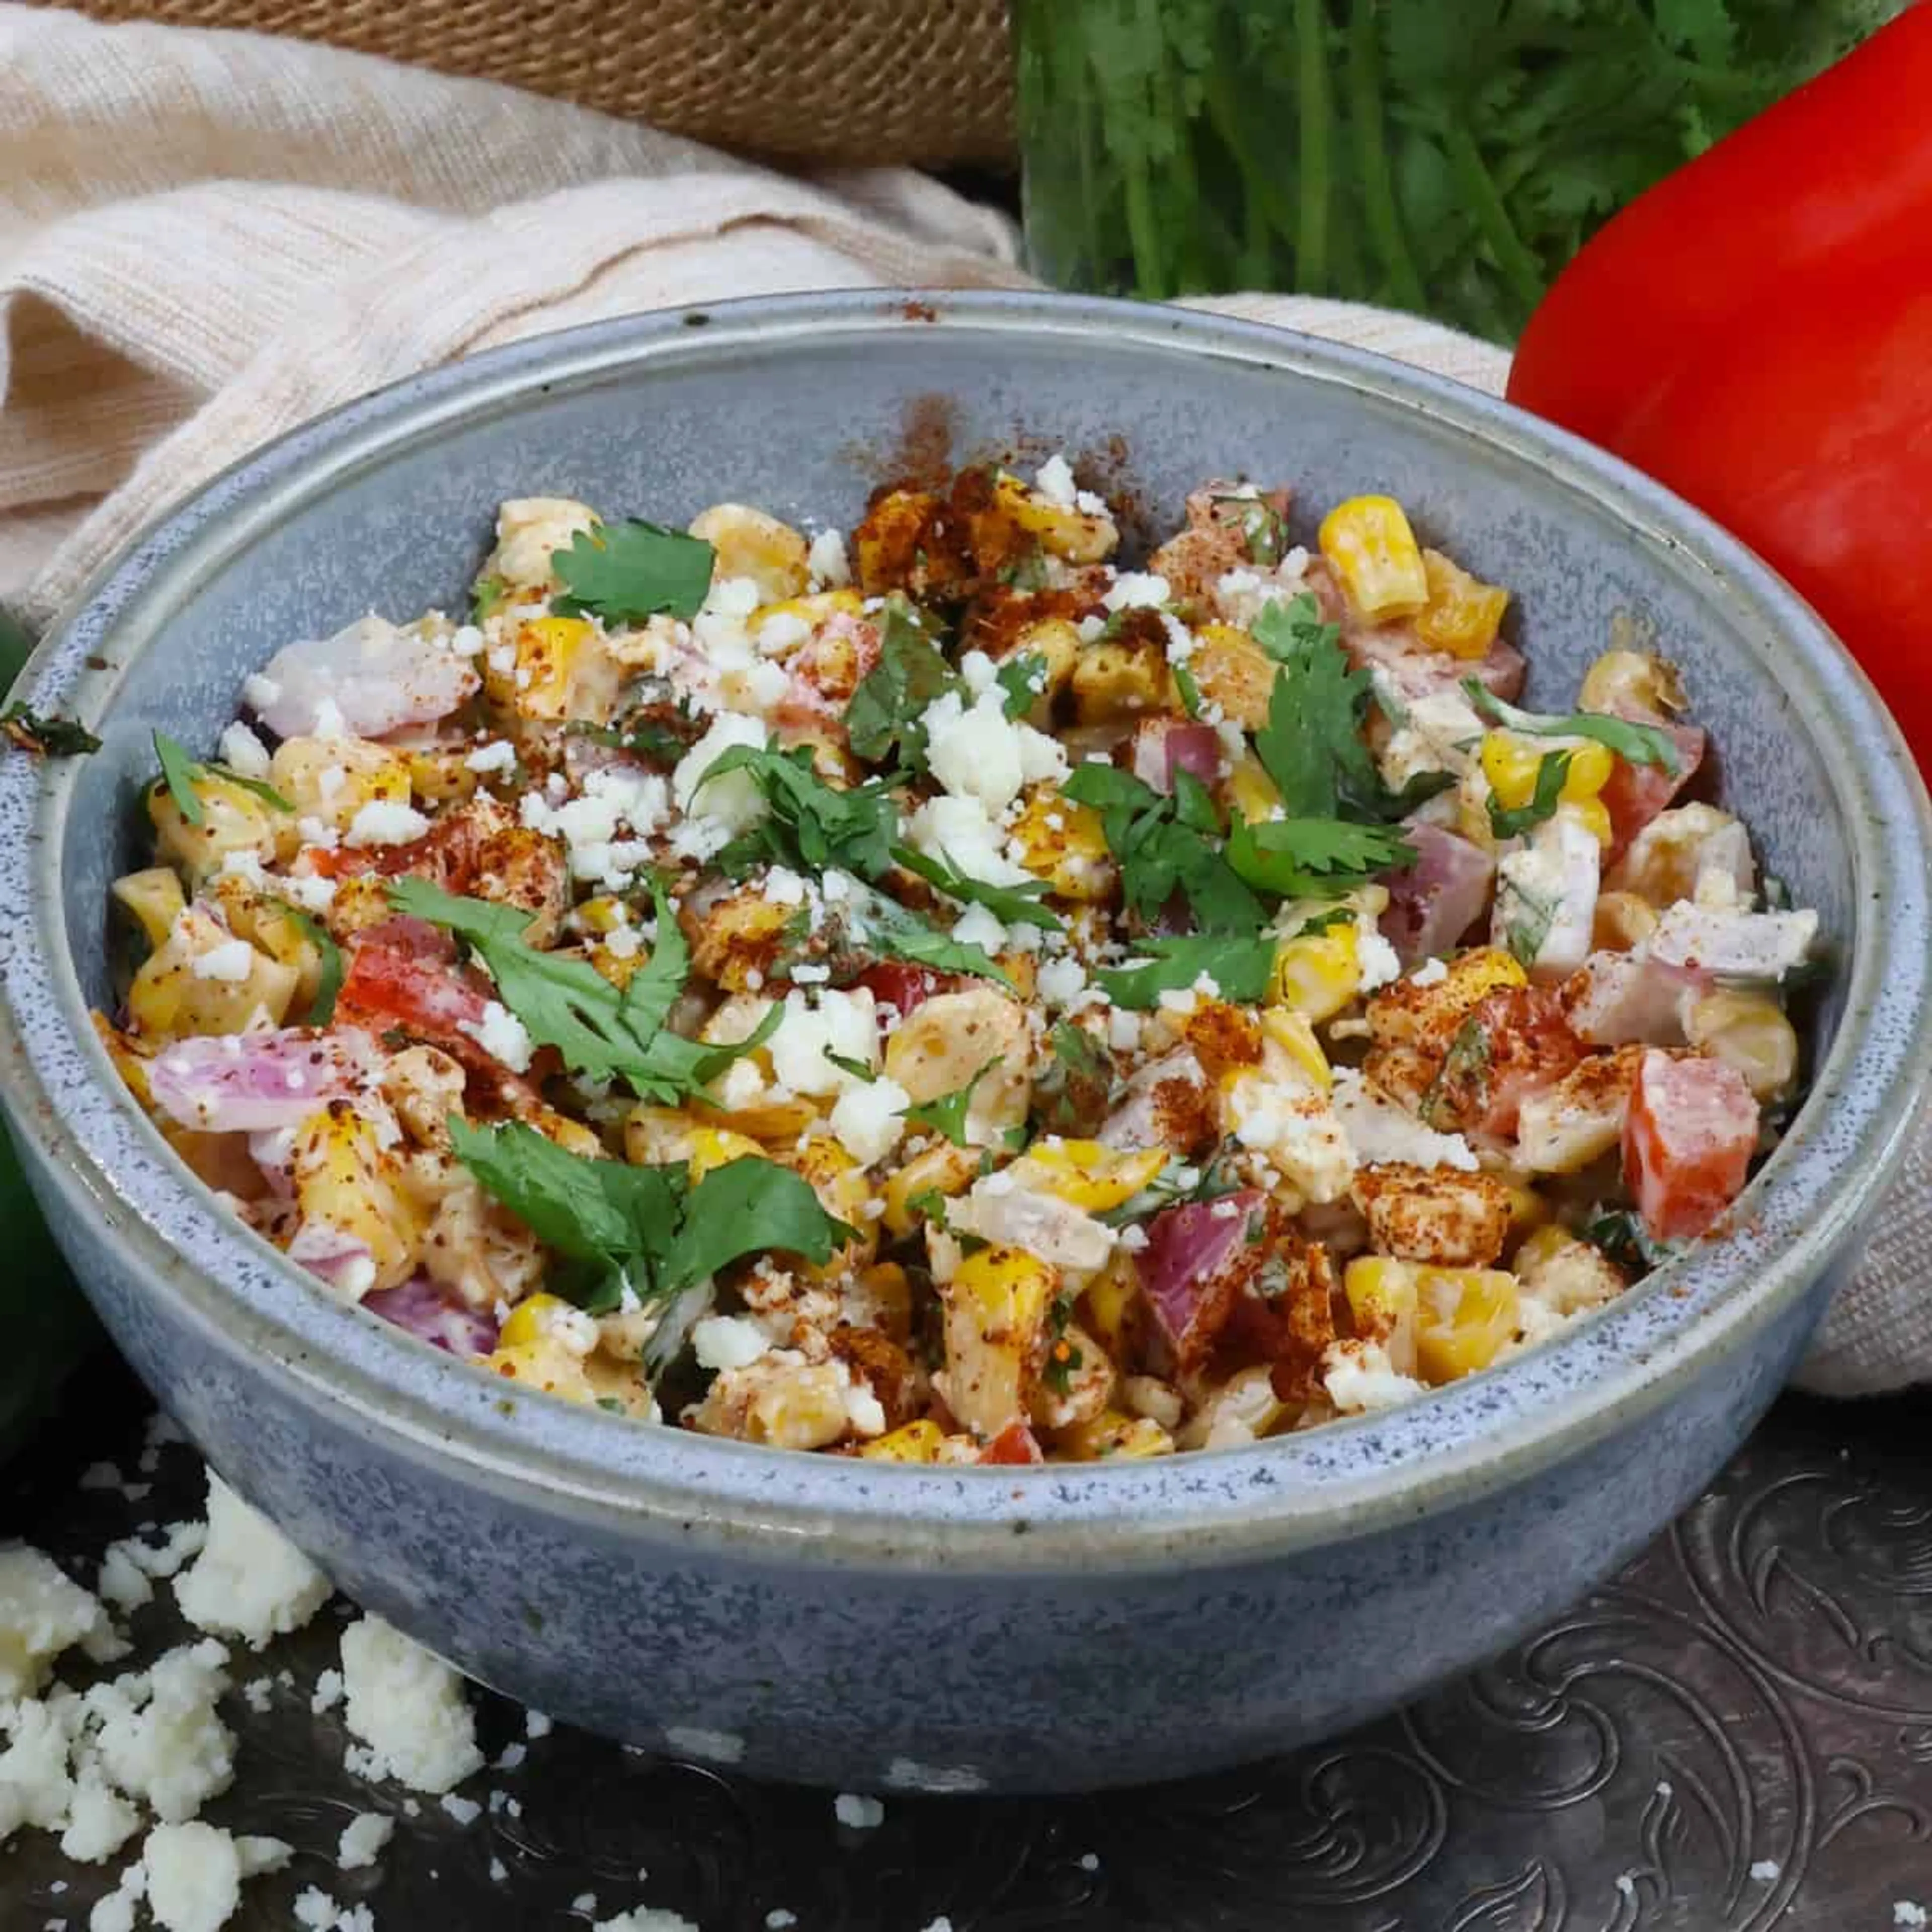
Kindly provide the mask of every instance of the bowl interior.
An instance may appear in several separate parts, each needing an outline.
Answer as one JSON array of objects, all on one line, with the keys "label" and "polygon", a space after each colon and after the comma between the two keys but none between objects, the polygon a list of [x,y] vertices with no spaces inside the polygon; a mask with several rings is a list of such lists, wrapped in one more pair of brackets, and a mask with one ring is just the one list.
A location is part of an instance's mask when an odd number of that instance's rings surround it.
[{"label": "bowl interior", "polygon": [[[528,344],[399,386],[289,436],[220,480],[122,560],[37,664],[35,701],[76,710],[105,738],[100,754],[32,776],[0,764],[1,886],[67,942],[0,950],[19,1082],[9,1100],[58,1166],[82,1170],[147,1270],[238,1348],[278,1360],[316,1402],[355,1403],[371,1425],[615,1509],[701,1502],[711,1524],[863,1526],[883,1561],[904,1554],[913,1522],[945,1528],[948,1560],[1063,1563],[1091,1524],[1117,1560],[1166,1561],[1178,1537],[1196,1553],[1348,1534],[1510,1480],[1512,1472],[1599,1438],[1633,1402],[1648,1409],[1777,1316],[1838,1252],[1896,1158],[1928,1060],[1926,801],[1893,726],[1810,613],[1746,553],[1656,487],[1544,426],[1454,386],[1301,338],[1160,309],[1048,298],[946,298],[939,312],[862,294],[728,305],[704,317],[648,316]],[[1568,709],[1587,664],[1616,637],[1642,635],[1676,661],[1717,746],[1716,791],[1751,824],[1762,860],[1820,913],[1839,974],[1817,1018],[1820,1082],[1731,1236],[1520,1360],[1384,1416],[1175,1462],[1059,1468],[1031,1490],[979,1471],[932,1471],[781,1454],[532,1400],[506,1420],[499,1384],[320,1295],[214,1205],[115,1088],[82,1007],[111,998],[110,880],[142,856],[139,806],[157,728],[204,752],[234,713],[242,680],[285,642],[327,632],[364,613],[461,608],[502,498],[556,493],[671,524],[718,500],[746,500],[802,524],[851,524],[882,480],[992,455],[1030,466],[1064,447],[1084,482],[1122,500],[1141,544],[1174,524],[1187,490],[1215,474],[1293,484],[1298,538],[1340,497],[1382,490],[1404,502],[1421,536],[1516,593],[1508,628],[1532,660],[1531,702]],[[1048,1496],[1064,1531],[1058,1541],[1008,1536]],[[24,1103],[27,1069],[50,1106]]]},{"label": "bowl interior", "polygon": [[1407,506],[1420,536],[1516,594],[1507,628],[1531,658],[1530,702],[1568,709],[1585,667],[1619,634],[1647,637],[1682,668],[1697,718],[1713,728],[1723,801],[1746,817],[1764,858],[1843,946],[1853,937],[1855,888],[1837,794],[1820,746],[1796,712],[1768,634],[1742,632],[1714,578],[1682,569],[1678,543],[1439,417],[1298,373],[1177,352],[1160,344],[1055,335],[976,341],[971,330],[952,326],[820,337],[628,367],[533,386],[362,464],[255,530],[220,570],[186,586],[121,685],[103,756],[85,762],[66,826],[68,936],[90,999],[106,997],[110,878],[141,856],[137,789],[153,770],[148,734],[157,727],[202,751],[235,712],[242,680],[285,642],[322,634],[371,609],[401,621],[432,605],[460,611],[503,498],[559,494],[675,525],[722,499],[751,502],[800,524],[852,525],[878,482],[944,463],[997,456],[1028,468],[1064,446],[1083,480],[1126,500],[1130,536],[1151,542],[1178,523],[1186,492],[1216,474],[1294,486],[1297,539],[1310,544],[1322,511],[1348,494],[1387,491]]}]

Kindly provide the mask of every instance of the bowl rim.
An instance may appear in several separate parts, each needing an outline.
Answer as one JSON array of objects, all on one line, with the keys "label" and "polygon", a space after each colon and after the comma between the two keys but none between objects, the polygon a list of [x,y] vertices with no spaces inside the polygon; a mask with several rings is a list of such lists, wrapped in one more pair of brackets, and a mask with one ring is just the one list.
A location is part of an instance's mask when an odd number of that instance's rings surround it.
[{"label": "bowl rim", "polygon": [[119,1082],[89,1024],[66,938],[58,868],[75,777],[68,760],[0,760],[0,902],[26,911],[0,926],[0,1097],[60,1208],[94,1222],[130,1272],[220,1352],[247,1355],[292,1399],[374,1433],[402,1453],[538,1506],[710,1544],[820,1563],[1021,1572],[1235,1562],[1355,1538],[1479,1500],[1634,1425],[1773,1324],[1859,1237],[1861,1218],[1898,1168],[1932,1078],[1931,808],[1901,735],[1851,657],[1789,586],[1702,514],[1612,457],[1479,392],[1360,350],[1214,314],[1077,296],[892,290],[749,299],[622,318],[531,338],[391,386],[302,425],[250,454],[148,527],[100,572],[38,648],[16,690],[100,729],[127,670],[182,599],[303,502],[454,423],[514,410],[528,395],[728,358],[782,368],[787,346],[916,329],[940,341],[1067,338],[1275,371],[1422,416],[1540,475],[1553,500],[1619,518],[1653,568],[1698,581],[1743,650],[1784,683],[1798,726],[1818,740],[1852,851],[1856,908],[1842,1018],[1804,1108],[1734,1218],[1734,1231],[1534,1351],[1401,1408],[1238,1449],[1028,1471],[920,1467],[778,1451],[625,1420],[518,1390],[328,1296],[219,1205],[170,1153]]}]

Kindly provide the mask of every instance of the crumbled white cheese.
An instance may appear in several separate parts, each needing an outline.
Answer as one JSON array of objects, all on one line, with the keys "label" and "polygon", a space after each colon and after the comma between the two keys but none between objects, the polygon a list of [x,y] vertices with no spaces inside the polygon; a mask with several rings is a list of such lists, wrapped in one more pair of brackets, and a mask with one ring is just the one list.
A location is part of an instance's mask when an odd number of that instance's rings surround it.
[{"label": "crumbled white cheese", "polygon": [[87,1647],[91,1655],[114,1654],[116,1640],[106,1612],[96,1598],[69,1579],[45,1553],[24,1545],[0,1550],[0,1700],[34,1695],[45,1682],[56,1659],[76,1644]]},{"label": "crumbled white cheese", "polygon": [[820,1095],[838,1094],[856,1078],[826,1058],[828,1051],[871,1066],[877,1064],[878,1047],[877,1002],[871,990],[860,986],[846,992],[826,988],[818,992],[815,1006],[807,1006],[806,994],[795,989],[786,996],[784,1019],[765,1045],[778,1082],[798,1094]]},{"label": "crumbled white cheese", "polygon": [[1066,956],[1048,961],[1039,968],[1036,982],[1039,998],[1051,1007],[1064,1008],[1073,1004],[1087,989],[1089,980],[1084,968],[1078,958]]},{"label": "crumbled white cheese", "polygon": [[164,1932],[218,1932],[239,1906],[242,1874],[238,1848],[230,1834],[200,1822],[190,1821],[178,1824],[157,1826],[149,1834],[142,1849],[148,1910]]},{"label": "crumbled white cheese", "polygon": [[228,1687],[226,1647],[210,1638],[168,1652],[146,1673],[132,1673],[94,1687],[85,1696],[89,1716],[100,1723],[97,1747],[106,1776],[128,1796],[144,1802],[164,1822],[182,1822],[193,1817],[208,1798],[227,1789],[233,1774],[234,1739],[217,1714],[217,1701]]},{"label": "crumbled white cheese", "polygon": [[1446,960],[1438,956],[1431,958],[1421,964],[1408,976],[1411,984],[1418,987],[1426,987],[1440,983],[1448,977],[1448,968]]},{"label": "crumbled white cheese", "polygon": [[530,1740],[536,1741],[550,1735],[554,1727],[553,1720],[547,1714],[535,1709],[526,1708],[525,1713],[525,1735]]},{"label": "crumbled white cheese", "polygon": [[1337,1410],[1343,1414],[1367,1413],[1394,1406],[1427,1393],[1426,1384],[1394,1370],[1383,1343],[1346,1339],[1329,1345],[1322,1358],[1323,1386]]},{"label": "crumbled white cheese", "polygon": [[319,875],[293,873],[284,875],[280,883],[286,896],[304,910],[317,914],[327,911],[337,892],[337,880]]},{"label": "crumbled white cheese", "polygon": [[260,674],[254,674],[245,678],[242,688],[244,702],[258,714],[277,704],[283,694],[283,687],[278,681]]},{"label": "crumbled white cheese", "polygon": [[1819,923],[1816,911],[1756,912],[1717,910],[1681,900],[1666,908],[1652,932],[1634,950],[1633,957],[1705,971],[1724,977],[1775,982],[1804,962],[1811,950]]},{"label": "crumbled white cheese", "polygon": [[896,1082],[882,1076],[868,1083],[854,1082],[842,1094],[832,1109],[828,1121],[832,1134],[860,1165],[868,1167],[884,1157],[897,1143],[904,1130],[904,1110],[911,1104],[909,1094]]},{"label": "crumbled white cheese", "polygon": [[850,574],[845,544],[842,533],[834,528],[820,532],[812,541],[808,553],[808,568],[812,578],[823,585],[837,588],[850,583]]},{"label": "crumbled white cheese", "polygon": [[262,740],[246,724],[237,720],[224,728],[220,742],[220,758],[230,769],[242,777],[260,782],[267,780],[271,770],[271,756]]},{"label": "crumbled white cheese", "polygon": [[1225,1103],[1234,1137],[1244,1146],[1266,1155],[1292,1184],[1313,1202],[1324,1203],[1338,1199],[1347,1190],[1357,1163],[1348,1138],[1322,1096],[1247,1073],[1236,1077],[1227,1090]]},{"label": "crumbled white cheese", "polygon": [[999,668],[986,652],[976,649],[966,651],[959,659],[958,668],[969,692],[976,698],[996,685]]},{"label": "crumbled white cheese", "polygon": [[715,1315],[703,1318],[694,1324],[691,1334],[694,1354],[699,1366],[707,1370],[722,1370],[745,1367],[769,1352],[772,1345],[770,1338],[755,1322],[741,1316]]},{"label": "crumbled white cheese", "polygon": [[1036,471],[1034,481],[1034,490],[1044,501],[1059,508],[1071,510],[1076,506],[1077,490],[1074,475],[1064,452],[1056,452]]},{"label": "crumbled white cheese", "polygon": [[464,1695],[463,1680],[451,1666],[377,1617],[370,1615],[348,1626],[341,1634],[341,1658],[347,1726],[366,1749],[351,1754],[350,1768],[362,1775],[393,1778],[412,1789],[434,1794],[446,1792],[484,1764],[476,1738],[474,1716]]},{"label": "crumbled white cheese", "polygon": [[[759,651],[771,658],[788,653],[807,641],[812,634],[812,626],[804,618],[788,611],[780,611],[766,616],[755,626],[754,634]],[[780,677],[781,688],[788,680],[781,669]],[[760,670],[772,668],[769,666],[754,668]]]},{"label": "crumbled white cheese", "polygon": [[474,1823],[482,1814],[483,1806],[478,1802],[450,1792],[440,1799],[440,1808],[460,1826],[466,1828]]},{"label": "crumbled white cheese", "polygon": [[488,1054],[515,1072],[526,1072],[534,1053],[534,1044],[523,1022],[499,1002],[492,999],[487,1004],[482,1022],[458,1022],[458,1030],[476,1041]]},{"label": "crumbled white cheese", "polygon": [[517,752],[514,745],[508,740],[496,739],[471,752],[464,760],[467,770],[482,774],[498,774],[508,772],[517,764]]},{"label": "crumbled white cheese", "polygon": [[928,765],[934,777],[954,797],[977,799],[990,815],[1001,812],[1017,797],[1024,781],[1021,729],[1004,716],[1004,693],[990,688],[966,708],[958,692],[949,692],[926,709],[920,721],[927,737]]},{"label": "crumbled white cheese", "polygon": [[[726,752],[736,746],[764,747],[769,738],[762,721],[746,714],[730,712],[718,713],[705,733],[679,761],[672,774],[671,791],[680,811],[721,828],[727,838],[750,828],[766,816],[767,802],[748,772],[730,772],[700,788],[706,772]],[[699,808],[692,813],[694,796]]]},{"label": "crumbled white cheese", "polygon": [[1932,1923],[1932,1913],[1916,1902],[1903,1900],[1894,1901],[1892,1907],[1894,1925],[1900,1928],[1923,1928]]},{"label": "crumbled white cheese", "polygon": [[1762,1882],[1774,1882],[1780,1876],[1781,1867],[1777,1861],[1760,1860],[1754,1862],[1750,1868],[1748,1875],[1753,1880]]},{"label": "crumbled white cheese", "polygon": [[640,1906],[596,1922],[592,1932],[700,1932],[699,1928],[680,1914],[662,1909]]},{"label": "crumbled white cheese", "polygon": [[835,1797],[835,1814],[839,1823],[853,1829],[874,1829],[883,1822],[885,1810],[881,1802],[872,1796],[841,1792]]},{"label": "crumbled white cheese", "polygon": [[1574,808],[1562,806],[1551,818],[1536,827],[1525,844],[1500,859],[1492,919],[1492,944],[1511,952],[1538,977],[1546,980],[1563,978],[1580,966],[1590,950],[1600,877],[1600,848],[1594,832]]},{"label": "crumbled white cheese", "polygon": [[788,1932],[788,1928],[795,1927],[798,1923],[796,1915],[785,1908],[778,1907],[767,1912],[764,1922],[767,1932]]},{"label": "crumbled white cheese", "polygon": [[1033,875],[1006,854],[1006,834],[979,799],[938,796],[919,806],[906,823],[907,841],[924,856],[946,864],[961,875],[986,884],[1007,886],[1027,884]]},{"label": "crumbled white cheese", "polygon": [[1167,578],[1156,573],[1127,572],[1120,573],[1103,595],[1102,603],[1109,611],[1117,612],[1132,608],[1158,608],[1167,602],[1171,592]]},{"label": "crumbled white cheese", "polygon": [[1360,977],[1358,992],[1365,995],[1399,980],[1402,974],[1400,959],[1394,947],[1382,934],[1373,920],[1365,914],[1358,922],[1358,958]]},{"label": "crumbled white cheese", "polygon": [[370,801],[360,807],[351,820],[344,841],[352,848],[409,843],[428,834],[430,822],[425,815],[404,802],[381,800]]},{"label": "crumbled white cheese", "polygon": [[242,1501],[211,1468],[208,1472],[208,1533],[201,1553],[175,1580],[176,1595],[184,1616],[200,1630],[239,1637],[260,1650],[274,1636],[288,1634],[304,1626],[331,1594],[332,1586],[326,1575],[264,1517]]},{"label": "crumbled white cheese", "polygon": [[976,945],[992,956],[1006,947],[1007,929],[985,906],[970,904],[953,923],[952,938],[960,944]]},{"label": "crumbled white cheese", "polygon": [[101,1898],[93,1907],[88,1920],[88,1932],[133,1932],[138,1902],[146,1894],[147,1876],[144,1864],[138,1859],[122,1871],[116,1891]]},{"label": "crumbled white cheese", "polygon": [[325,1669],[318,1674],[310,1701],[310,1710],[317,1715],[325,1713],[341,1701],[344,1693],[344,1684],[342,1672],[333,1669]]},{"label": "crumbled white cheese", "polygon": [[237,938],[220,944],[193,957],[190,968],[194,978],[228,984],[240,984],[247,981],[254,967],[256,956],[253,946],[245,940]]}]

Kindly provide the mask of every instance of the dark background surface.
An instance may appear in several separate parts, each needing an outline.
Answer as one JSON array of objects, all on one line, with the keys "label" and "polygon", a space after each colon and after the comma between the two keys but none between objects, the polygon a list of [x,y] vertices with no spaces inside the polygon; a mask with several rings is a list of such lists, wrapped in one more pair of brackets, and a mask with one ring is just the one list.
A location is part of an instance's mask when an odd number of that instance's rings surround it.
[{"label": "dark background surface", "polygon": [[[212,1822],[287,1838],[298,1850],[290,1870],[246,1886],[238,1928],[288,1928],[293,1898],[310,1885],[372,1910],[378,1932],[578,1927],[642,1903],[684,1913],[706,1932],[763,1932],[772,1912],[793,1913],[800,1932],[923,1932],[941,1915],[964,1932],[1887,1932],[1899,1901],[1932,1904],[1932,1401],[1917,1396],[1849,1406],[1787,1398],[1708,1494],[1624,1574],[1498,1664],[1372,1727],[1265,1766],[1204,1780],[1071,1801],[886,1798],[884,1822],[869,1832],[838,1825],[830,1794],[757,1784],[557,1729],[513,1768],[484,1771],[460,1789],[484,1810],[472,1824],[345,1772],[340,1713],[310,1711],[315,1676],[334,1664],[342,1605],[257,1657],[238,1648],[224,1715],[241,1741],[236,1788],[207,1809]],[[105,1543],[137,1527],[203,1514],[200,1460],[178,1444],[142,1459],[149,1402],[124,1372],[104,1362],[82,1376],[56,1420],[8,1474],[0,1529],[39,1543],[88,1584]],[[34,1932],[62,1916],[76,1932],[126,1858],[89,1870],[67,1866],[44,1834],[24,1833],[0,1855],[0,1928]],[[376,1870],[339,1873],[333,1855],[341,1826],[362,1809],[397,1814],[399,1829]],[[166,1586],[133,1624],[138,1661],[183,1634]],[[518,1708],[479,1694],[479,1734],[489,1756],[524,1735]],[[104,1459],[148,1495],[77,1486],[82,1469]],[[1145,1686],[1149,1724],[1186,1726]],[[266,1676],[268,1708],[250,1709],[240,1687]]]}]

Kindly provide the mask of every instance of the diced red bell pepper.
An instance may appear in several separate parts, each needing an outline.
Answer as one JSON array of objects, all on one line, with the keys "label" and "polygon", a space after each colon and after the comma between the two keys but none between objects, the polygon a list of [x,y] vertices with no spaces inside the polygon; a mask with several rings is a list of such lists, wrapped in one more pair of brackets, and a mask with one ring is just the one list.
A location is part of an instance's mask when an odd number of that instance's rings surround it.
[{"label": "diced red bell pepper", "polygon": [[1632,1094],[1623,1138],[1624,1180],[1649,1234],[1658,1240],[1684,1240],[1703,1234],[1742,1190],[1759,1134],[1759,1106],[1738,1071],[1714,1058],[1675,1055],[1654,1049],[1643,1054]]},{"label": "diced red bell pepper", "polygon": [[1671,805],[1700,766],[1706,747],[1706,734],[1699,727],[1675,725],[1657,717],[1627,713],[1634,721],[1651,724],[1666,731],[1676,748],[1678,764],[1674,772],[1658,765],[1636,764],[1619,757],[1600,796],[1610,817],[1612,838],[1606,862],[1613,863],[1642,830]]},{"label": "diced red bell pepper", "polygon": [[1044,1454],[1026,1422],[1017,1420],[1006,1425],[984,1446],[978,1459],[981,1465],[1029,1465],[1044,1462]]},{"label": "diced red bell pepper", "polygon": [[893,1006],[902,1017],[909,1014],[925,1000],[952,988],[957,977],[920,967],[886,960],[872,965],[858,975],[854,983],[870,989],[880,1004]]},{"label": "diced red bell pepper", "polygon": [[377,1034],[394,1028],[462,1054],[474,1049],[475,1040],[462,1028],[482,1024],[488,1006],[488,995],[474,982],[432,950],[420,952],[402,945],[365,938],[356,946],[337,1001],[335,1016],[339,1023],[360,1024]]}]

